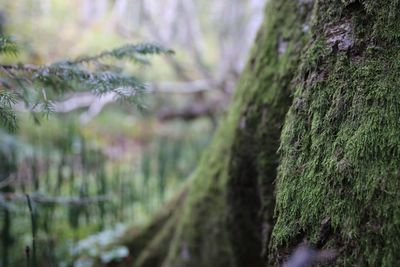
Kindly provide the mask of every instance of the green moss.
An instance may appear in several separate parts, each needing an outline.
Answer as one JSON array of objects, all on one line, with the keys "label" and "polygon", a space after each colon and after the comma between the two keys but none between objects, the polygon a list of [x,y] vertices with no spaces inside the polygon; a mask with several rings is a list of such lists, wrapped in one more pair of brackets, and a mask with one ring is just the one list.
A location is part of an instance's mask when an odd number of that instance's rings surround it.
[{"label": "green moss", "polygon": [[277,151],[279,146],[280,133],[286,113],[291,103],[291,94],[293,82],[296,78],[296,71],[300,62],[298,56],[304,45],[304,39],[309,36],[304,30],[304,24],[309,23],[311,5],[292,1],[285,2],[271,2],[267,10],[266,20],[264,26],[256,43],[254,57],[255,64],[244,74],[245,90],[239,85],[237,99],[250,99],[243,104],[234,108],[240,112],[240,119],[236,124],[228,169],[227,204],[228,233],[233,251],[233,256],[236,266],[264,266],[268,255],[266,254],[270,232],[273,226],[272,216],[275,203],[274,198],[274,183],[278,161]]},{"label": "green moss", "polygon": [[[284,248],[292,248],[305,237],[314,246],[320,238],[320,223],[326,218],[330,218],[334,233],[327,246],[341,250],[337,266],[395,266],[400,260],[400,256],[397,251],[400,246],[400,205],[399,201],[400,177],[399,167],[400,157],[400,92],[398,88],[400,81],[400,54],[398,48],[400,26],[397,19],[400,13],[397,1],[384,1],[378,5],[375,1],[355,1],[341,5],[335,1],[325,1],[317,6],[315,24],[313,28],[314,38],[310,45],[309,53],[305,53],[302,70],[303,78],[298,84],[292,106],[288,114],[282,134],[281,155],[277,186],[276,223],[273,233],[271,249],[277,260],[281,259]],[[345,20],[351,23],[351,36],[353,44],[342,51],[327,44],[329,27],[343,24]],[[328,23],[325,15],[330,14]],[[325,49],[320,45],[325,43]]]},{"label": "green moss", "polygon": [[[169,242],[175,230],[170,227],[177,224],[179,216],[181,216],[181,212],[182,205],[186,198],[187,183],[185,184],[177,195],[166,204],[163,209],[156,213],[152,220],[148,223],[142,226],[135,226],[128,229],[122,237],[115,243],[128,247],[130,256],[117,266],[160,266],[167,254]],[[97,266],[103,266],[98,258]],[[106,266],[114,266],[115,262],[112,262]]]},{"label": "green moss", "polygon": [[[188,196],[180,223],[177,226],[176,233],[171,242],[168,256],[166,266],[173,266],[177,265],[186,266],[228,266],[231,258],[230,249],[227,240],[224,225],[224,200],[223,193],[224,185],[223,170],[226,165],[225,160],[218,159],[216,155],[227,154],[225,142],[216,142],[216,138],[200,163],[201,168],[196,171],[193,175]],[[228,143],[229,139],[224,130],[220,130],[217,135]]]},{"label": "green moss", "polygon": [[[148,240],[142,244],[145,253],[138,257],[143,264],[156,255],[157,263],[167,253],[163,266],[207,267],[220,266],[265,266],[265,260],[258,255],[268,246],[269,232],[263,230],[273,227],[270,261],[273,266],[287,255],[287,251],[305,239],[318,248],[332,247],[341,251],[337,266],[393,266],[399,259],[396,250],[400,245],[399,236],[400,214],[398,201],[400,149],[400,93],[396,88],[399,84],[400,56],[398,50],[398,21],[389,20],[383,15],[388,14],[393,18],[398,18],[397,1],[382,1],[379,6],[373,0],[357,1],[338,1],[334,0],[314,1],[271,0],[267,8],[266,19],[259,33],[248,64],[242,76],[231,107],[190,181],[188,196],[178,220],[165,220],[155,232],[149,231]],[[333,236],[321,236],[320,223],[328,218],[333,229]],[[276,194],[276,206],[273,193],[278,163],[279,167]],[[309,28],[310,10],[314,5],[313,22]],[[291,104],[282,133],[281,128],[289,106]],[[275,152],[280,144],[281,161]],[[275,226],[271,213],[275,205]]]},{"label": "green moss", "polygon": [[[240,80],[231,108],[194,174],[183,217],[173,241],[166,266],[250,266],[264,266],[264,259],[260,258],[261,251],[266,244],[269,233],[262,230],[267,222],[271,228],[272,211],[274,206],[273,195],[273,182],[276,176],[277,158],[276,151],[279,144],[279,137],[284,117],[289,107],[294,74],[299,62],[299,54],[304,44],[304,40],[308,33],[302,29],[309,18],[310,4],[287,0],[289,1],[271,1],[267,8],[266,19],[258,35],[247,66]],[[286,48],[284,42],[288,42]]]},{"label": "green moss", "polygon": [[170,242],[173,236],[176,229],[175,228],[179,221],[180,213],[178,208],[173,216],[167,221],[159,231],[158,230],[152,240],[148,240],[147,244],[143,248],[141,252],[135,260],[133,266],[144,267],[148,267],[161,266],[165,259],[169,249]]},{"label": "green moss", "polygon": [[399,44],[400,32],[400,15],[399,11],[400,5],[400,1],[396,0],[385,0],[383,1],[365,0],[360,1],[365,9],[365,12],[375,20],[373,31],[374,36],[382,39],[383,40],[390,41]]}]

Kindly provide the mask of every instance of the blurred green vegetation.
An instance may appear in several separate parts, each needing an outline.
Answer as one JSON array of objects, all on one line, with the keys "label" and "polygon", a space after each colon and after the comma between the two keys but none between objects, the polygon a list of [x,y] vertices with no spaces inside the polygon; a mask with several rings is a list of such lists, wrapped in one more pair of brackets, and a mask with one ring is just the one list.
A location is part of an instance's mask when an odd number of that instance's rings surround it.
[{"label": "blurred green vegetation", "polygon": [[[176,192],[195,167],[212,134],[214,126],[208,118],[201,118],[192,122],[176,121],[161,124],[154,114],[155,109],[166,104],[181,105],[180,98],[166,99],[159,96],[149,96],[145,101],[149,108],[140,114],[128,103],[111,105],[86,125],[79,124],[79,111],[66,114],[53,114],[37,124],[27,112],[19,113],[19,128],[14,135],[1,130],[0,170],[3,179],[0,183],[0,223],[2,240],[0,258],[1,266],[24,266],[32,257],[32,219],[35,219],[37,266],[91,266],[90,258],[102,255],[105,262],[124,254],[124,248],[109,249],[106,245],[128,225],[145,223],[158,208]],[[79,1],[68,1],[60,0],[44,1],[0,0],[0,9],[6,21],[5,31],[13,36],[21,46],[20,52],[16,57],[3,55],[0,59],[3,63],[25,62],[35,64],[43,64],[61,59],[93,54],[125,43],[143,41],[139,32],[128,38],[115,32],[106,16],[87,24],[79,19]],[[147,80],[175,79],[172,70],[168,69],[162,59],[156,59],[149,69],[131,65],[123,66]],[[33,208],[32,218],[26,201],[25,193],[31,197]],[[45,2],[52,5],[51,12],[46,12]],[[178,52],[177,58],[185,60],[185,55]],[[27,246],[31,248],[29,258],[26,251]]]},{"label": "blurred green vegetation", "polygon": [[[179,121],[162,131],[156,121],[138,120],[115,111],[105,112],[85,127],[79,126],[73,116],[53,116],[36,126],[27,114],[21,114],[21,125],[18,135],[13,137],[19,139],[17,143],[28,145],[16,147],[11,143],[8,151],[2,155],[5,160],[1,161],[1,169],[14,176],[14,181],[10,186],[3,188],[3,192],[9,192],[9,198],[3,197],[0,202],[10,221],[7,227],[3,224],[3,234],[6,232],[12,242],[7,242],[9,266],[21,266],[25,259],[18,257],[25,246],[29,246],[31,236],[30,227],[31,223],[24,194],[30,194],[35,207],[37,219],[37,236],[38,258],[47,264],[47,259],[51,259],[55,262],[71,262],[79,256],[72,253],[72,249],[79,240],[106,229],[111,229],[120,224],[142,224],[160,207],[163,202],[171,197],[183,181],[189,177],[210,137],[211,131],[208,121],[200,121],[189,126]],[[108,120],[119,119],[119,124],[110,123],[106,128]],[[151,129],[143,130],[144,123]]]},{"label": "blurred green vegetation", "polygon": [[[85,10],[85,4],[91,0],[12,0],[0,0],[0,8],[1,14],[4,18],[6,33],[11,34],[22,48],[18,56],[17,61],[35,64],[45,64],[67,58],[75,58],[82,55],[90,55],[128,43],[152,42],[154,37],[147,34],[144,29],[146,25],[132,22],[135,18],[133,12],[123,23],[129,25],[129,33],[122,32],[120,22],[125,19],[117,18],[109,8],[97,15],[95,10]],[[140,71],[144,80],[176,80],[176,73],[166,63],[163,58],[155,58],[151,67],[151,71]],[[174,56],[178,62],[187,67],[184,71],[192,78],[197,79],[192,54],[181,44],[174,44],[172,48],[177,52]],[[217,40],[214,34],[204,34],[207,53],[203,53],[207,67],[212,71],[216,67],[215,63],[218,58]],[[215,26],[211,25],[207,17],[208,12],[206,3],[202,3],[201,13],[204,17],[200,20],[207,30],[213,30]],[[5,63],[15,62],[16,58],[8,56],[0,56],[1,61]],[[143,68],[128,63],[128,70],[135,71]],[[132,1],[130,8],[135,8],[135,4],[141,1]],[[112,3],[115,1],[99,1]],[[156,25],[161,28],[164,25]],[[173,45],[168,43],[166,46]]]}]

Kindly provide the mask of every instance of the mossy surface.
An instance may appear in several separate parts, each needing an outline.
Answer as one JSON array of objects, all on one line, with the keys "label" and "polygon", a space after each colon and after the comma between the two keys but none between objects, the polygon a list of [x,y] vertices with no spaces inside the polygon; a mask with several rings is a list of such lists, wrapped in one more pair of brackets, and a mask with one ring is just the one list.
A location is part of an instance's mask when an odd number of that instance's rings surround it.
[{"label": "mossy surface", "polygon": [[164,266],[216,267],[231,266],[265,266],[265,260],[262,256],[262,250],[265,246],[272,226],[273,196],[273,182],[275,178],[278,159],[276,152],[279,144],[279,137],[285,115],[291,103],[290,94],[299,62],[299,54],[309,33],[303,28],[308,19],[312,1],[271,1],[266,9],[266,18],[259,32],[247,66],[241,78],[231,107],[193,176],[183,217],[172,243],[168,259]]},{"label": "mossy surface", "polygon": [[[292,249],[301,242],[307,242],[319,248],[332,247],[340,252],[336,266],[396,266],[400,261],[398,250],[400,246],[400,117],[400,1],[330,1],[317,1],[314,11],[314,21],[311,29],[313,37],[302,59],[301,79],[298,84],[292,106],[287,116],[281,139],[281,158],[277,181],[276,222],[272,236],[271,250],[275,262],[285,256],[285,249]],[[329,219],[333,233],[327,237],[321,234],[321,222]]]},{"label": "mossy surface", "polygon": [[[125,246],[129,249],[129,256],[120,262],[111,262],[105,265],[111,267],[117,266],[121,267],[130,266],[161,266],[167,255],[171,238],[175,231],[175,227],[178,222],[181,215],[181,209],[186,198],[187,193],[187,184],[184,184],[179,193],[165,205],[163,209],[158,212],[148,224],[141,226],[135,226],[127,230],[123,236],[115,243]],[[99,259],[95,266],[103,266]]]},{"label": "mossy surface", "polygon": [[[156,232],[149,231],[137,261],[143,265],[163,262],[163,267],[176,267],[275,266],[285,258],[301,242],[319,249],[332,248],[340,252],[335,266],[395,266],[400,260],[398,249],[400,245],[400,89],[400,1],[346,0],[270,0],[266,10],[266,16],[237,89],[232,105],[195,172],[189,181],[187,195],[183,207],[179,207],[179,217],[174,212],[160,224],[155,224]],[[280,158],[276,152],[279,147]]]},{"label": "mossy surface", "polygon": [[296,79],[296,75],[300,60],[299,55],[308,37],[308,33],[305,26],[309,23],[312,5],[312,1],[271,1],[267,9],[266,17],[255,44],[248,68],[243,74],[242,81],[239,85],[236,97],[240,101],[231,108],[239,114],[239,118],[235,123],[234,136],[230,151],[227,186],[227,224],[228,234],[232,249],[235,266],[264,266],[268,257],[267,252],[270,232],[273,226],[272,217],[275,203],[274,198],[274,184],[278,162],[277,150],[279,146],[280,136],[285,116],[291,103],[291,94]]},{"label": "mossy surface", "polygon": [[170,218],[156,234],[146,245],[136,259],[135,258],[133,266],[142,267],[148,267],[161,266],[165,260],[168,253],[169,249],[170,242],[176,230],[176,226],[179,222],[180,214],[178,205],[176,210]]}]

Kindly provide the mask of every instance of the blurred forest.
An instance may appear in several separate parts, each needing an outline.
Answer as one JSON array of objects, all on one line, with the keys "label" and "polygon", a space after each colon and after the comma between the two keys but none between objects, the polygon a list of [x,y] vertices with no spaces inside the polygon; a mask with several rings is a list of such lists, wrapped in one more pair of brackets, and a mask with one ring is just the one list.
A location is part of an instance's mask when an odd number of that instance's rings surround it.
[{"label": "blurred forest", "polygon": [[0,34],[12,37],[19,47],[19,53],[0,55],[1,64],[18,64],[42,65],[61,60],[93,55],[129,43],[155,42],[175,51],[175,55],[161,55],[152,57],[150,66],[110,60],[112,64],[147,83],[140,110],[133,103],[117,101],[112,91],[99,97],[87,91],[70,92],[58,95],[54,100],[51,115],[39,118],[17,102],[17,130],[13,132],[5,128],[0,128],[0,214],[1,240],[0,267],[23,266],[32,263],[37,266],[93,266],[95,258],[107,263],[126,256],[128,252],[125,246],[112,246],[113,241],[133,225],[145,224],[153,214],[183,186],[198,162],[230,100],[256,32],[263,19],[264,0],[166,0],[162,1],[150,0],[0,0]]}]

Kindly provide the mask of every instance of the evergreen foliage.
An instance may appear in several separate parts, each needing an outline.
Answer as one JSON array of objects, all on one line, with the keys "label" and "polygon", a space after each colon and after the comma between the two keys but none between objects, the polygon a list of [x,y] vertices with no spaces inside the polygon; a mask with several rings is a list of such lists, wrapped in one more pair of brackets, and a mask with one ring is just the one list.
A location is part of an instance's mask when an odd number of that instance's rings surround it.
[{"label": "evergreen foliage", "polygon": [[[158,54],[170,55],[174,52],[158,44],[146,43],[135,45],[131,44],[103,52],[96,55],[80,57],[72,60],[66,60],[44,65],[17,64],[5,65],[0,65],[0,124],[13,132],[17,127],[15,108],[18,103],[23,103],[24,107],[32,112],[37,122],[39,114],[47,114],[54,111],[53,103],[56,98],[67,92],[78,92],[89,91],[99,96],[113,92],[117,99],[129,101],[141,108],[140,95],[146,91],[146,84],[136,77],[126,74],[123,69],[111,64],[109,60],[128,61],[139,64],[149,64],[148,56]],[[14,55],[18,53],[17,45],[9,36],[0,36],[0,54]]]},{"label": "evergreen foliage", "polygon": [[0,35],[0,54],[9,54],[16,55],[18,51],[16,43],[8,36],[4,36]]}]

